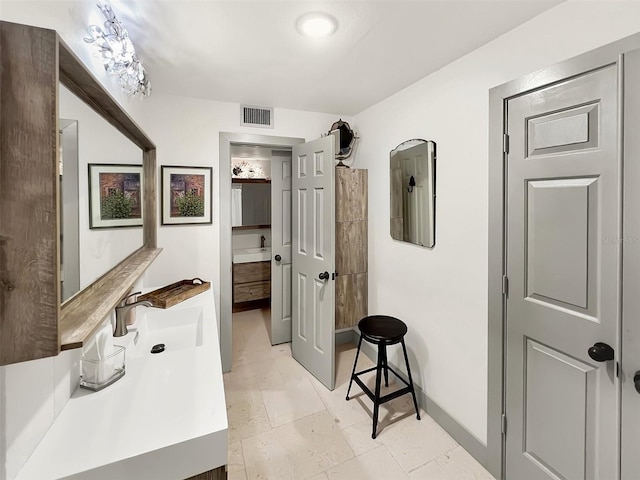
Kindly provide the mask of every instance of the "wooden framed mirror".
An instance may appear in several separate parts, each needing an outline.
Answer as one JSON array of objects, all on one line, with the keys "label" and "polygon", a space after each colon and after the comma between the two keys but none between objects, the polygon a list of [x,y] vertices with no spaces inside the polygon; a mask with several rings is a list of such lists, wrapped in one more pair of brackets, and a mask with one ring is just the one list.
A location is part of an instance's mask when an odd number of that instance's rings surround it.
[{"label": "wooden framed mirror", "polygon": [[[156,168],[155,145],[86,68],[53,30],[0,21],[0,59],[2,65],[0,79],[0,237],[0,365],[57,355],[61,350],[81,347],[97,330],[112,310],[138,280],[161,251],[157,248]],[[122,134],[141,149],[144,181],[143,245],[61,306],[60,300],[60,285],[59,136],[59,90],[58,81]]]}]

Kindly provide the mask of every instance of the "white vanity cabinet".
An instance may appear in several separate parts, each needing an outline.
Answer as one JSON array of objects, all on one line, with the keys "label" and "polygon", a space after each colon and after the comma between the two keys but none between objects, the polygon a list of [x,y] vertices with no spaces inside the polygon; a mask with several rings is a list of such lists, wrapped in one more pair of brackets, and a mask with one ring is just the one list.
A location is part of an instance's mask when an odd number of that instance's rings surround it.
[{"label": "white vanity cabinet", "polygon": [[[87,480],[140,479],[169,480],[191,479],[198,480],[216,480],[226,478],[228,424],[213,289],[208,290],[166,310],[148,308],[138,311],[138,319],[127,336],[115,339],[126,346],[126,374],[119,380],[98,393],[78,388],[20,472],[17,480],[83,479]],[[157,338],[159,326],[154,324],[152,333],[144,315],[168,317],[175,314],[175,323],[168,322],[165,332],[167,349],[161,354],[150,354],[147,339]],[[194,335],[191,344],[172,348],[170,340],[188,333],[179,329],[194,324],[193,319],[202,326],[198,335]]]}]

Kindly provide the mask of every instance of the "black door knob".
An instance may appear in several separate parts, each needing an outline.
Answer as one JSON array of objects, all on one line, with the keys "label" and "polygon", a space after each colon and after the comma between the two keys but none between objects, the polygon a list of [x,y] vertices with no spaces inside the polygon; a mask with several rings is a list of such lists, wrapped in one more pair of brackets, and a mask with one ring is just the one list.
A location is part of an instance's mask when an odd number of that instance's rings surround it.
[{"label": "black door knob", "polygon": [[637,392],[640,394],[640,371],[637,371],[634,375],[633,382],[634,380],[634,385]]},{"label": "black door knob", "polygon": [[329,278],[329,273],[325,271],[319,274],[319,279],[322,280],[328,280]]},{"label": "black door knob", "polygon": [[601,342],[598,342],[588,349],[588,355],[594,360],[598,362],[603,362],[615,359],[614,358],[614,351],[612,347],[605,343]]},{"label": "black door knob", "polygon": [[277,256],[276,254],[274,258],[276,262],[277,260],[278,262],[281,261],[282,258],[281,257],[278,253]]}]

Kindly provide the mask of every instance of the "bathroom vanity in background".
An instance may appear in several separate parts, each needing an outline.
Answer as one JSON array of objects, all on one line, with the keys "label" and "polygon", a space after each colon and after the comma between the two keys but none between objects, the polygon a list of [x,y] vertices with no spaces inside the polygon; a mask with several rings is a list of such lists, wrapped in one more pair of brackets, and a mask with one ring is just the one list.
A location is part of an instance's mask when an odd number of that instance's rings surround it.
[{"label": "bathroom vanity in background", "polygon": [[261,300],[269,300],[271,295],[271,260],[264,261],[241,263],[233,263],[233,303],[236,304]]}]

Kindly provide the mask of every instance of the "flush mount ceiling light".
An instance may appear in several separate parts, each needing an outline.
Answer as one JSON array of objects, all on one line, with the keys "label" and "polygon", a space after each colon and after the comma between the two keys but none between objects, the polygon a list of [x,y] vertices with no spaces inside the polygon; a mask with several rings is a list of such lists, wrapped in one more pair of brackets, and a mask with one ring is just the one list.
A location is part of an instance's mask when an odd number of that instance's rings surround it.
[{"label": "flush mount ceiling light", "polygon": [[303,35],[310,37],[325,37],[329,36],[335,32],[337,28],[337,23],[334,18],[327,14],[319,12],[315,12],[306,14],[299,18],[297,25],[298,31]]},{"label": "flush mount ceiling light", "polygon": [[106,4],[97,4],[107,20],[104,23],[104,28],[93,24],[88,29],[90,37],[83,40],[97,47],[97,54],[102,60],[106,71],[110,74],[118,77],[118,81],[124,91],[131,96],[149,96],[151,89],[150,83],[143,67],[136,54],[135,49],[126,29],[116,17],[110,5]]}]

